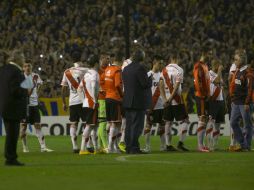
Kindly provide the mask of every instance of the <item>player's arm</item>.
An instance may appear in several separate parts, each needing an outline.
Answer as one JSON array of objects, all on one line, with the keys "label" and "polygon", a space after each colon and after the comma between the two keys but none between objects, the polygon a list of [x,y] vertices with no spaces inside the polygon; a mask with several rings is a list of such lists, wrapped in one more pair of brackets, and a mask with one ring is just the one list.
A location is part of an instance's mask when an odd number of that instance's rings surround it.
[{"label": "player's arm", "polygon": [[120,70],[116,72],[115,75],[115,87],[117,90],[121,98],[122,96],[123,98],[123,86],[122,82],[121,71]]},{"label": "player's arm", "polygon": [[173,88],[173,90],[168,100],[166,101],[171,102],[176,94],[178,89],[180,85],[180,81],[177,81]]},{"label": "player's arm", "polygon": [[160,94],[163,100],[164,104],[165,107],[167,103],[167,100],[165,90],[165,84],[163,78],[161,78],[159,82],[159,84]]},{"label": "player's arm", "polygon": [[84,92],[83,79],[82,79],[77,90],[78,95],[83,102],[84,99]]},{"label": "player's arm", "polygon": [[212,82],[216,84],[219,84],[220,83],[222,78],[222,73],[223,67],[221,64],[218,69],[217,76]]},{"label": "player's arm", "polygon": [[247,96],[245,100],[245,105],[244,107],[246,111],[249,111],[249,105],[251,101],[253,90],[252,85],[253,87],[253,77],[251,75],[247,75],[246,79],[247,81],[247,85],[248,91]]},{"label": "player's arm", "polygon": [[91,95],[95,102],[96,104],[97,102],[97,96],[96,93],[97,95],[96,91],[97,93],[96,80],[92,80],[91,83]]},{"label": "player's arm", "polygon": [[67,111],[68,107],[66,103],[67,91],[67,86],[62,86],[61,90],[61,94],[63,105],[64,112],[65,111]]}]

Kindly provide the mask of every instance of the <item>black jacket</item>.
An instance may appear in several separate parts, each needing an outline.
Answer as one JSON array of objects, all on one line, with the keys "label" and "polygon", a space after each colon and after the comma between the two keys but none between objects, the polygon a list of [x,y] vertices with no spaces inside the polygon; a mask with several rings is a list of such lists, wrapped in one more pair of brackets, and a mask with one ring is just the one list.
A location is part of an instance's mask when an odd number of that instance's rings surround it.
[{"label": "black jacket", "polygon": [[20,87],[20,85],[25,78],[23,72],[16,66],[11,64],[7,64],[1,67],[0,68],[0,114],[4,119],[15,120],[19,120],[25,117],[26,115],[26,101],[28,94],[27,90]]},{"label": "black jacket", "polygon": [[124,90],[123,105],[124,108],[136,109],[140,109],[144,110],[150,108],[152,100],[152,94],[151,90],[152,82],[152,78],[148,78],[146,68],[145,70],[144,66],[139,63],[134,63],[134,62],[127,66],[126,66],[122,73],[123,77]]}]

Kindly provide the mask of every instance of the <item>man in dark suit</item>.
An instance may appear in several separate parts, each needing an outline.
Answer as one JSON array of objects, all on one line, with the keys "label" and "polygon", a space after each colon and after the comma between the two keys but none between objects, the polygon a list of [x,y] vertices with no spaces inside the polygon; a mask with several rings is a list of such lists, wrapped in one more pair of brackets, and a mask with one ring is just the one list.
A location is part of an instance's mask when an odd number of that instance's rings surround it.
[{"label": "man in dark suit", "polygon": [[17,50],[13,52],[11,60],[9,63],[5,63],[4,65],[0,67],[0,114],[3,119],[6,133],[5,152],[5,159],[6,157],[5,165],[16,166],[20,166],[24,165],[17,160],[17,152],[16,154],[17,147],[17,143],[19,135],[19,125],[21,118],[23,118],[26,113],[26,99],[28,95],[28,90],[21,87],[21,83],[23,82],[25,78],[23,74],[21,66],[24,62],[24,56],[22,52]]},{"label": "man in dark suit", "polygon": [[145,110],[149,108],[151,100],[149,99],[150,95],[147,95],[147,93],[152,93],[148,90],[151,89],[152,83],[152,79],[147,77],[147,72],[145,68],[141,63],[144,59],[145,55],[142,50],[137,50],[134,54],[132,59],[132,63],[125,67],[122,74],[123,76],[124,91],[123,106],[126,112],[126,127],[125,131],[126,153],[129,154],[139,154],[143,152],[140,149],[139,141],[138,140],[143,130],[144,124]]}]

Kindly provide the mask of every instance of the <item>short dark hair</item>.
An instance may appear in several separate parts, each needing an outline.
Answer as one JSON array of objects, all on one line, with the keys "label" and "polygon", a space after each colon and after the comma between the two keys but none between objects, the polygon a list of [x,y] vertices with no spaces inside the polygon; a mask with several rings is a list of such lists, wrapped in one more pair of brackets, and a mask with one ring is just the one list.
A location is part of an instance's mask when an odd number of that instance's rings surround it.
[{"label": "short dark hair", "polygon": [[161,55],[157,55],[157,54],[153,56],[153,60],[163,60],[163,57]]},{"label": "short dark hair", "polygon": [[72,52],[71,57],[73,61],[73,62],[77,62],[81,61],[81,51],[75,50],[77,51]]},{"label": "short dark hair", "polygon": [[100,56],[96,55],[93,54],[89,56],[87,60],[87,65],[91,68],[95,66],[97,62],[98,64],[99,62],[99,57]]},{"label": "short dark hair", "polygon": [[133,62],[139,62],[144,60],[145,56],[145,52],[143,50],[139,49],[135,51],[133,55]]}]

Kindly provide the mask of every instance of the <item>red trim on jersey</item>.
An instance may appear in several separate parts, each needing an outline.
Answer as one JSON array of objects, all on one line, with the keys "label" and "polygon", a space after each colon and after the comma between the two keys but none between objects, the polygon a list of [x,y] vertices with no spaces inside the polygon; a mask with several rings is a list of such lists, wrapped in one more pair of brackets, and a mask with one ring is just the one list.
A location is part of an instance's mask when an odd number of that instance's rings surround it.
[{"label": "red trim on jersey", "polygon": [[[172,93],[174,89],[169,77],[167,71],[165,67],[162,71],[163,76],[165,79],[165,81],[169,89],[170,93]],[[181,102],[181,97],[176,93],[173,98],[179,105]]]},{"label": "red trim on jersey", "polygon": [[65,74],[67,78],[71,84],[75,89],[78,89],[79,85],[79,83],[75,80],[70,71],[71,70],[67,70],[66,69]]},{"label": "red trim on jersey", "polygon": [[218,97],[221,91],[221,88],[220,87],[216,87],[216,88],[212,96],[211,95],[211,100],[216,100]]},{"label": "red trim on jersey", "polygon": [[86,98],[87,96],[88,102],[89,108],[95,109],[94,108],[95,105],[93,99],[89,93],[86,87],[86,82],[83,80],[82,80],[84,91]]},{"label": "red trim on jersey", "polygon": [[160,91],[159,86],[157,86],[154,93],[152,97],[152,111],[154,109],[157,103],[160,96]]}]

